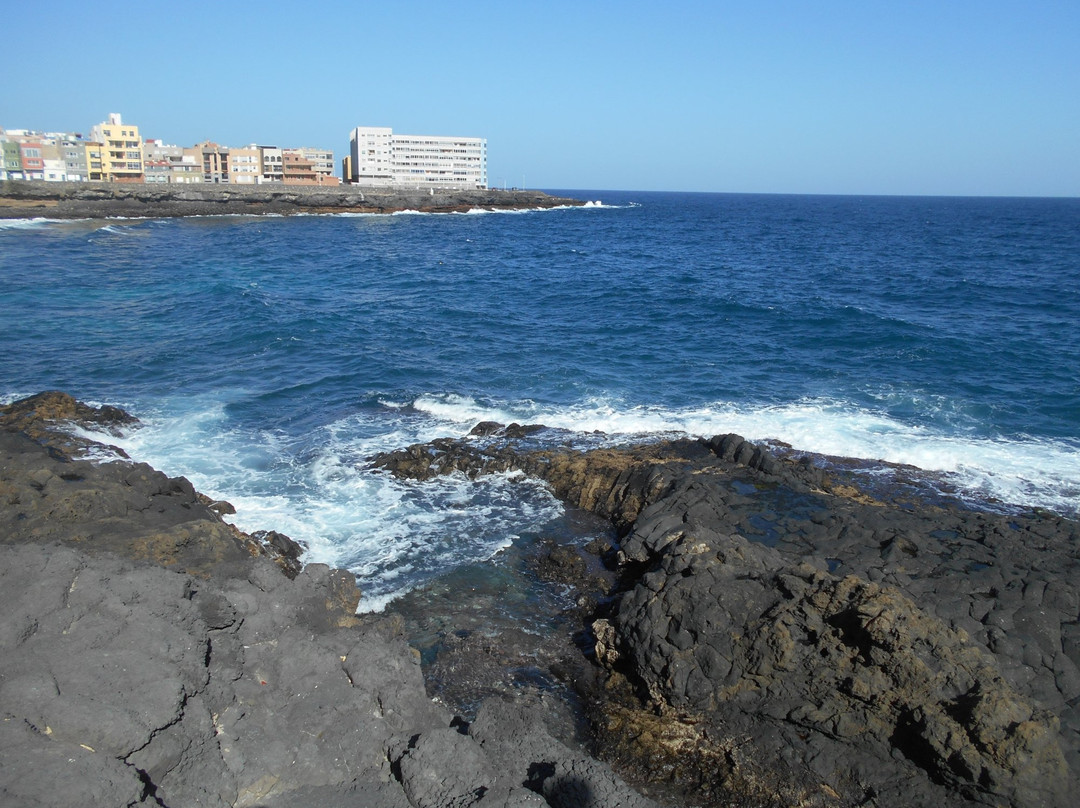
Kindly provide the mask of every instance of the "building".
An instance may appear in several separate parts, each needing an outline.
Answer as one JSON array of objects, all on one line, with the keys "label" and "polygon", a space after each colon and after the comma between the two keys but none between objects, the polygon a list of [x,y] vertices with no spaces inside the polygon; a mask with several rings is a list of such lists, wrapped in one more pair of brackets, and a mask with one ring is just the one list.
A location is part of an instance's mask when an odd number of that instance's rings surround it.
[{"label": "building", "polygon": [[107,121],[94,126],[91,135],[93,141],[102,144],[102,161],[101,179],[114,182],[142,182],[144,174],[142,159],[143,143],[137,126],[123,123],[120,113],[110,113]]},{"label": "building", "polygon": [[487,144],[484,138],[419,135],[395,135],[389,127],[356,127],[350,135],[350,182],[361,185],[442,188],[462,189],[487,188]]},{"label": "building", "polygon": [[3,156],[0,160],[0,179],[13,179],[55,181],[83,181],[88,179],[87,143],[80,134],[23,130],[0,131],[0,139],[3,143]]},{"label": "building", "polygon": [[0,152],[2,152],[2,160],[0,160],[0,179],[4,180],[11,179],[23,179],[21,151],[18,141],[6,137],[0,138]]},{"label": "building", "polygon": [[171,183],[190,184],[203,182],[203,161],[201,152],[194,149],[164,144],[160,140],[147,139],[144,144],[144,157],[145,183]]},{"label": "building", "polygon": [[87,179],[93,181],[102,181],[105,179],[104,156],[104,144],[93,140],[85,143],[87,170]]},{"label": "building", "polygon": [[62,137],[51,137],[42,142],[43,176],[44,181],[58,182],[67,181],[67,175],[61,145]]},{"label": "building", "polygon": [[195,145],[202,155],[203,171],[203,182],[208,183],[215,183],[226,184],[230,182],[230,149],[209,141]]},{"label": "building", "polygon": [[278,183],[283,182],[283,151],[280,147],[274,146],[259,146],[262,169],[262,182]]},{"label": "building", "polygon": [[256,184],[262,182],[262,173],[261,156],[259,148],[253,144],[243,148],[230,148],[229,153],[229,183],[234,184]]},{"label": "building", "polygon": [[341,180],[333,175],[333,152],[303,147],[305,148],[286,148],[281,150],[283,159],[282,168],[283,183],[289,185],[339,185]]},{"label": "building", "polygon": [[190,148],[166,144],[156,139],[143,140],[137,126],[123,123],[120,113],[111,113],[106,121],[93,126],[89,141],[82,134],[45,132],[21,129],[0,129],[0,180],[83,181],[165,183],[210,183],[250,185],[268,183],[315,185],[339,185],[341,181],[335,174],[333,151],[308,147],[284,148],[251,144],[241,148],[231,148],[207,140]]},{"label": "building", "polygon": [[302,147],[298,150],[303,154],[304,158],[312,163],[316,172],[325,177],[333,177],[335,168],[333,151],[308,147]]},{"label": "building", "polygon": [[58,144],[64,167],[65,181],[86,181],[89,177],[89,170],[87,162],[87,155],[86,142],[78,136],[63,138]]},{"label": "building", "polygon": [[26,140],[19,143],[22,178],[28,180],[43,180],[45,167],[44,156],[44,144],[39,140]]}]

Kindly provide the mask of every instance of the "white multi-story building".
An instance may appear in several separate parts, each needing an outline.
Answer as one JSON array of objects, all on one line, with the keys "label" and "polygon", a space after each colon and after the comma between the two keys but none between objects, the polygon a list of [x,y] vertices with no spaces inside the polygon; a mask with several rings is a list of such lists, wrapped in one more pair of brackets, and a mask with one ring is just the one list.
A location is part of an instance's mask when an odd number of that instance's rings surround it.
[{"label": "white multi-story building", "polygon": [[482,138],[417,135],[396,135],[388,127],[357,127],[352,131],[350,139],[351,161],[351,183],[371,186],[434,187],[460,189],[487,188],[487,142]]}]

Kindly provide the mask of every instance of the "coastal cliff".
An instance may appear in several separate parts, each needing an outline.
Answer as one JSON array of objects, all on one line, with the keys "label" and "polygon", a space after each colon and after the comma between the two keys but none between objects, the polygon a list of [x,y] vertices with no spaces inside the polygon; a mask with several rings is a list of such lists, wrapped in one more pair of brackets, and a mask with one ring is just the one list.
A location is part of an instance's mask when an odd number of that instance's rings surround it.
[{"label": "coastal cliff", "polygon": [[33,218],[171,217],[221,215],[288,215],[322,213],[390,213],[408,210],[431,212],[463,212],[475,209],[511,210],[583,205],[580,200],[551,196],[540,191],[460,190],[414,190],[344,186],[332,187],[265,185],[181,185],[177,184],[67,183],[6,181],[0,184],[0,219]]}]

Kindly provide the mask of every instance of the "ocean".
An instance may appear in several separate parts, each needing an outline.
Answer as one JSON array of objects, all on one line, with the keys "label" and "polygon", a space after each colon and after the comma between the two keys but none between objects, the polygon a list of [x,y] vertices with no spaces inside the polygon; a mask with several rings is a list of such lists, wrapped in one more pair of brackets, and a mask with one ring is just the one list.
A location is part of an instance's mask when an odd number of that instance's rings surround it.
[{"label": "ocean", "polygon": [[276,529],[308,545],[308,559],[353,569],[364,593],[362,608],[377,610],[399,595],[470,565],[494,564],[507,549],[548,533],[581,529],[542,485],[507,474],[473,482],[453,477],[425,483],[400,482],[366,468],[371,454],[439,437],[465,435],[479,420],[547,424],[551,443],[579,447],[728,432],[789,444],[797,450],[916,466],[928,479],[988,508],[1043,508],[1074,516],[1080,507],[1080,199],[921,198],[558,191],[592,203],[585,207],[513,212],[0,222],[0,401],[58,388],[90,403],[117,404],[141,418],[145,426],[109,443],[236,506],[232,520],[244,530]]}]

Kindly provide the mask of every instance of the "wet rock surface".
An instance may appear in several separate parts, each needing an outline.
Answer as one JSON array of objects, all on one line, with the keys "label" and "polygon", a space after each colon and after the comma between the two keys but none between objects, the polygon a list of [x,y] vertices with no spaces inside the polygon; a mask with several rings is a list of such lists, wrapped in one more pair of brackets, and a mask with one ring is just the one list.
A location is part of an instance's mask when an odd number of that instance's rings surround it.
[{"label": "wet rock surface", "polygon": [[921,492],[913,470],[894,469],[898,485],[863,486],[857,464],[829,465],[782,448],[760,447],[733,436],[583,452],[540,448],[491,423],[463,441],[439,441],[375,457],[372,465],[415,480],[439,474],[520,470],[547,481],[559,497],[611,520],[621,537],[618,558],[622,593],[594,611],[595,660],[609,672],[594,719],[603,752],[627,776],[673,784],[693,804],[725,804],[737,793],[744,804],[1067,805],[1080,768],[1079,531],[1075,521],[1042,512],[976,510],[936,491]]},{"label": "wet rock surface", "polygon": [[319,565],[291,569],[297,547],[281,534],[251,538],[220,521],[224,504],[205,501],[185,481],[124,460],[89,462],[80,453],[110,454],[104,447],[71,434],[68,420],[112,420],[117,413],[85,407],[55,392],[0,409],[0,686],[0,804],[26,806],[334,806],[438,806],[649,805],[604,765],[556,741],[521,706],[493,704],[470,726],[426,696],[420,663],[393,618],[355,616],[359,593],[351,574]]}]

